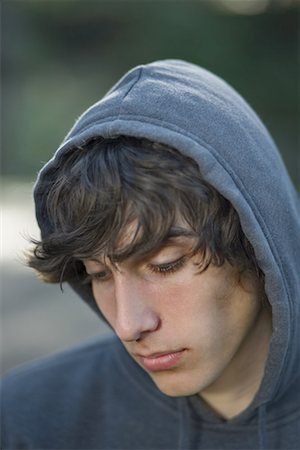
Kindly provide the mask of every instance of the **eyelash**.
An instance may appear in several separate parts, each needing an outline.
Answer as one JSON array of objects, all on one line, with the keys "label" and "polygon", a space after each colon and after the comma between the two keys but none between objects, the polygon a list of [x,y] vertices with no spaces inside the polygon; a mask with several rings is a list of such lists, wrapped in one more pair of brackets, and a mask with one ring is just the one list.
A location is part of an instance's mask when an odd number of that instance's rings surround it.
[{"label": "eyelash", "polygon": [[[186,256],[183,256],[178,259],[174,261],[166,263],[158,264],[150,264],[146,267],[153,273],[162,275],[166,276],[175,272],[179,270],[183,267],[186,262],[187,258]],[[105,282],[110,278],[110,274],[105,271],[100,272],[91,274],[87,274],[84,280],[83,279],[83,284],[88,284],[95,280],[99,282]]]},{"label": "eyelash", "polygon": [[94,280],[100,282],[104,282],[108,280],[109,278],[109,274],[106,273],[108,272],[102,271],[98,273],[86,274],[86,275],[83,281],[83,284],[89,284]]},{"label": "eyelash", "polygon": [[151,272],[158,273],[165,276],[167,275],[175,272],[183,267],[186,261],[186,256],[183,256],[176,260],[171,262],[161,264],[153,265],[149,265]]}]

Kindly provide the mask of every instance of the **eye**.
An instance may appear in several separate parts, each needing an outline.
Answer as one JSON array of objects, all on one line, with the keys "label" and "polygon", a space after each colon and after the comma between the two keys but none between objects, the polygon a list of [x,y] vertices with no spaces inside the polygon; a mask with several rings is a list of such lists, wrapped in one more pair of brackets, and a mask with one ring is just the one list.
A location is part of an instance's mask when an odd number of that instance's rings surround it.
[{"label": "eye", "polygon": [[164,275],[170,274],[175,272],[183,267],[186,262],[187,258],[186,256],[183,256],[173,261],[168,262],[159,264],[149,264],[149,267],[152,272],[157,273]]},{"label": "eye", "polygon": [[112,274],[110,270],[103,270],[98,272],[92,273],[87,273],[83,281],[83,284],[89,284],[93,281],[98,282],[104,282],[110,279],[110,278]]}]

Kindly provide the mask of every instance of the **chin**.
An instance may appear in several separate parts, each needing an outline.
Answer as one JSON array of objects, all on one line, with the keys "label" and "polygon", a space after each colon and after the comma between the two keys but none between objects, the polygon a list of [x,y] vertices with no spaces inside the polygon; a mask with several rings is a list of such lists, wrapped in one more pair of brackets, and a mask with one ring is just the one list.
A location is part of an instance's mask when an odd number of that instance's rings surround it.
[{"label": "chin", "polygon": [[189,388],[184,388],[180,386],[174,387],[160,387],[160,386],[156,384],[157,388],[166,395],[170,397],[182,397],[189,396],[197,394],[199,394],[199,390],[198,389],[192,390]]},{"label": "chin", "polygon": [[172,376],[166,375],[163,380],[158,380],[153,377],[152,378],[158,389],[163,393],[168,396],[173,397],[177,397],[190,396],[196,394],[200,392],[199,386],[192,386],[188,383],[178,379],[172,379]]},{"label": "chin", "polygon": [[221,370],[215,370],[199,373],[198,371],[190,373],[183,371],[178,371],[168,371],[150,375],[157,388],[166,395],[172,397],[178,397],[189,396],[199,394],[214,383],[218,378],[220,376]]}]

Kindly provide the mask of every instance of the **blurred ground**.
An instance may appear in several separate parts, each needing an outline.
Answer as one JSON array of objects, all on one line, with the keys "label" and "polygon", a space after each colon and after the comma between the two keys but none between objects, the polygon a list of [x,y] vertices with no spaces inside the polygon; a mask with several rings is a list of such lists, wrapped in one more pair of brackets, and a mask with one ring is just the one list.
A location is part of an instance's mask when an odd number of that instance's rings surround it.
[{"label": "blurred ground", "polygon": [[2,221],[1,244],[1,374],[19,364],[66,348],[98,335],[106,334],[109,330],[85,304],[66,286],[62,294],[58,285],[45,285],[39,281],[31,270],[25,267],[22,261],[22,252],[28,245],[25,237],[30,235],[38,238],[38,231],[35,222],[33,207],[31,196],[32,187],[30,184],[9,182],[2,185],[1,211]]}]

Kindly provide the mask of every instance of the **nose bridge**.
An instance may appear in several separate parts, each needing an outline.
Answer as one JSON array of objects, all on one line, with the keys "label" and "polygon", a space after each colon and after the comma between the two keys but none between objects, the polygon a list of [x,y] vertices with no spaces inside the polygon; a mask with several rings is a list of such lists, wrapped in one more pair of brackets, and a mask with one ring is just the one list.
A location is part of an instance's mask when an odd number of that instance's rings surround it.
[{"label": "nose bridge", "polygon": [[140,281],[135,276],[119,273],[115,277],[115,292],[116,314],[115,331],[122,341],[131,341],[139,339],[144,332],[156,330],[159,320],[148,301],[146,293]]}]

